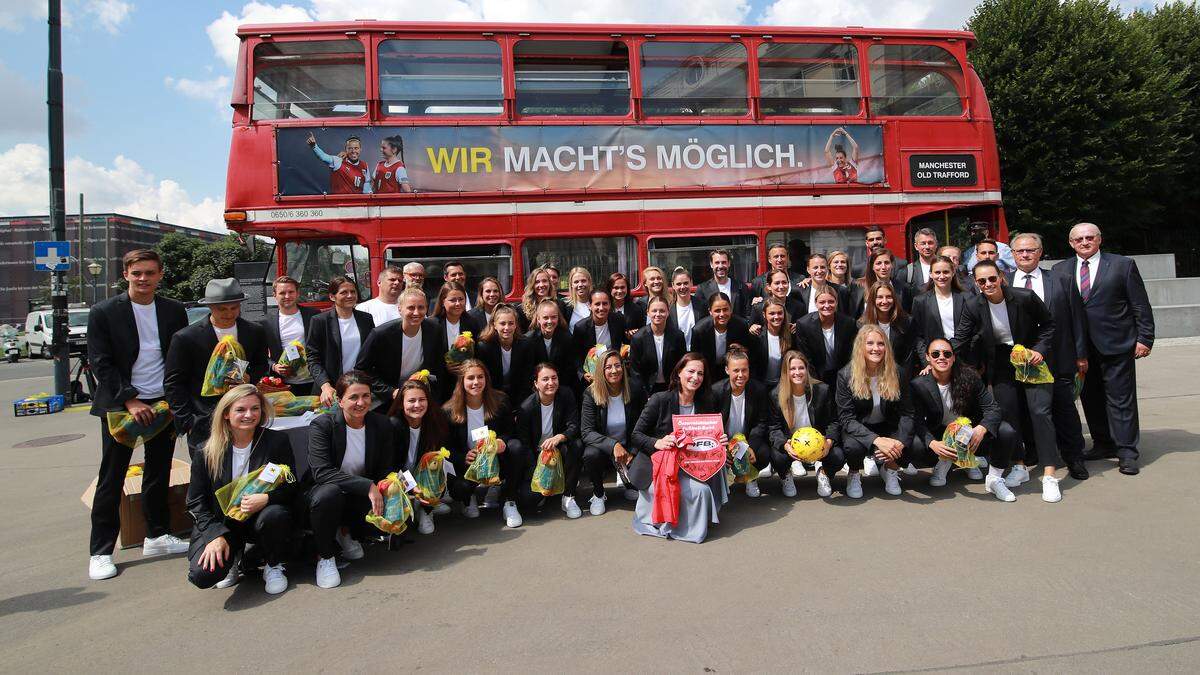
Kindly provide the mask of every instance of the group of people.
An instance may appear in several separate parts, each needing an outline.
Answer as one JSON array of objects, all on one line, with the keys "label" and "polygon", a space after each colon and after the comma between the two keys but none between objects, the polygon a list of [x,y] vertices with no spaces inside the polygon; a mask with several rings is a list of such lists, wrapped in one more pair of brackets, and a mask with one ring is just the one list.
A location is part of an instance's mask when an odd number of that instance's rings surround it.
[{"label": "group of people", "polygon": [[[958,249],[938,245],[936,232],[917,230],[911,264],[889,250],[882,228],[866,228],[867,264],[854,276],[846,252],[814,253],[794,271],[785,245],[769,247],[769,271],[750,281],[731,279],[729,252],[710,252],[711,277],[696,287],[690,270],[647,267],[640,276],[643,297],[633,297],[634,282],[618,272],[598,281],[582,266],[567,271],[562,297],[558,269],[543,265],[526,275],[522,300],[510,304],[498,279],[482,278],[469,298],[465,266],[446,262],[440,291],[428,299],[420,263],[380,272],[377,297],[361,303],[354,280],[339,276],[327,284],[332,308],[319,313],[298,304],[299,283],[284,275],[272,284],[276,305],[259,324],[238,316],[244,296],[233,279],[211,281],[205,293],[210,317],[188,327],[182,305],[154,293],[163,268],[154,251],[134,251],[124,256],[129,292],[92,307],[88,351],[101,385],[92,412],[126,411],[141,419],[159,399],[167,401],[193,458],[188,506],[196,521],[190,543],[169,534],[165,497],[173,440],[155,439],[144,447],[145,554],[188,552],[190,581],[201,587],[230,585],[261,563],[268,593],[288,588],[282,565],[295,532],[311,531],[321,588],[340,584],[337,559],[359,559],[368,515],[384,509],[379,483],[392,471],[414,470],[420,457],[444,447],[450,454],[442,504],[414,508],[418,533],[434,533],[434,516],[456,508],[468,519],[497,506],[507,527],[521,527],[525,516],[558,507],[571,518],[606,512],[606,479],[615,473],[626,498],[635,501],[633,528],[639,534],[702,542],[730,493],[724,471],[702,482],[682,470],[675,415],[720,414],[722,442],[741,434],[749,461],[761,476],[775,474],[783,497],[796,497],[799,480],[811,475],[818,496],[864,497],[864,478],[878,474],[887,494],[901,495],[904,482],[927,467],[931,486],[944,486],[959,454],[943,440],[946,427],[967,418],[962,440],[981,460],[965,473],[1002,502],[1040,466],[1042,500],[1060,501],[1059,467],[1078,481],[1089,477],[1085,460],[1118,456],[1121,474],[1138,473],[1138,422],[1133,360],[1149,354],[1155,331],[1145,288],[1132,259],[1101,251],[1100,230],[1084,222],[1069,231],[1074,257],[1042,270],[1042,238],[1026,232],[1012,237],[1013,272],[1001,270],[999,243],[985,238],[972,247],[973,267],[964,272]],[[222,396],[202,396],[205,363],[221,336],[232,334],[245,351],[249,383],[274,373],[297,395],[314,394],[335,411],[312,422],[306,448],[292,448],[285,433],[269,430],[272,407],[253,383],[233,387]],[[119,525],[116,503],[132,450],[114,440],[102,423],[103,455],[93,512],[91,578],[115,576],[111,555]],[[296,456],[306,456],[307,469],[296,483],[242,499],[243,520],[227,518],[216,505],[214,490],[268,463],[295,465]],[[494,432],[501,484],[485,489],[466,479],[480,437]],[[530,487],[539,452],[553,450],[561,456],[565,486],[561,496],[545,497]],[[823,437],[823,457],[813,464],[797,460],[792,433],[812,427]],[[1013,351],[1027,353],[1029,366],[1047,365],[1053,382],[1030,383],[1016,373]],[[281,364],[279,356],[295,340],[305,344],[309,378]],[[447,351],[468,331],[474,338],[473,357],[448,361]],[[1081,378],[1083,407],[1094,443],[1088,454],[1074,401]],[[757,479],[742,481],[750,498],[763,495]]]}]

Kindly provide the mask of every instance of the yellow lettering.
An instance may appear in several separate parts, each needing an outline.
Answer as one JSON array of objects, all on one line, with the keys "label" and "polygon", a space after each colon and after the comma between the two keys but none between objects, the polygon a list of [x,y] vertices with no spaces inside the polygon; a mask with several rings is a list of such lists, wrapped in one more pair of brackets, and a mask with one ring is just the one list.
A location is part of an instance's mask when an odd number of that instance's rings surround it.
[{"label": "yellow lettering", "polygon": [[486,166],[486,172],[492,173],[492,151],[486,147],[471,147],[471,173],[479,172],[479,166],[482,165]]},{"label": "yellow lettering", "polygon": [[426,151],[435,174],[448,173],[456,173],[459,158],[462,148],[453,148],[453,152],[448,152],[448,148],[442,147],[434,148],[427,146]]}]

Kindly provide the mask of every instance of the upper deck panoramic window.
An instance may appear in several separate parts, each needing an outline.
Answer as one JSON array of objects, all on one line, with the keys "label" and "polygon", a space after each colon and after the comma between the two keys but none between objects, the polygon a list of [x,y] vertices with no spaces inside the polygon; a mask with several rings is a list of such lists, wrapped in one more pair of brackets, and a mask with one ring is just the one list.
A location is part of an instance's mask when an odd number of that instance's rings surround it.
[{"label": "upper deck panoramic window", "polygon": [[758,46],[758,55],[761,109],[764,115],[857,115],[861,110],[856,48],[850,44],[766,43]]},{"label": "upper deck panoramic window", "polygon": [[742,116],[748,112],[747,89],[748,66],[745,45],[734,42],[648,42],[641,46],[641,76],[644,113],[649,116]]},{"label": "upper deck panoramic window", "polygon": [[627,115],[631,109],[628,47],[621,41],[587,41],[525,40],[516,44],[513,55],[516,85],[517,114],[528,115]]},{"label": "upper deck panoramic window", "polygon": [[331,117],[360,117],[366,114],[365,91],[365,58],[362,44],[354,40],[331,40],[327,41],[263,42],[254,48],[254,80],[253,119],[264,120],[326,118]]},{"label": "upper deck panoramic window", "polygon": [[385,114],[399,116],[481,115],[499,115],[503,110],[503,88],[500,44],[486,40],[437,40],[391,39],[380,43],[378,56],[379,88]]},{"label": "upper deck panoramic window", "polygon": [[957,83],[962,81],[962,72],[957,60],[944,48],[932,45],[875,45],[870,48],[871,104],[874,114],[902,116],[962,116],[964,109],[962,97]]}]

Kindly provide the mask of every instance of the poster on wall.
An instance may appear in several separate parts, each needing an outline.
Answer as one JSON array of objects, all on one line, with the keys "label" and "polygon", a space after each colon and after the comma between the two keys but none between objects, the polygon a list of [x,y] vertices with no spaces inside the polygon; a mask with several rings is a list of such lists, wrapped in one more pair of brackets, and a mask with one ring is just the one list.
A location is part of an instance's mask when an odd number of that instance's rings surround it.
[{"label": "poster on wall", "polygon": [[548,191],[635,190],[710,187],[760,187],[882,183],[884,179],[882,127],[878,125],[780,125],[548,126],[286,127],[276,129],[279,193],[285,196],[379,193],[538,192]]}]

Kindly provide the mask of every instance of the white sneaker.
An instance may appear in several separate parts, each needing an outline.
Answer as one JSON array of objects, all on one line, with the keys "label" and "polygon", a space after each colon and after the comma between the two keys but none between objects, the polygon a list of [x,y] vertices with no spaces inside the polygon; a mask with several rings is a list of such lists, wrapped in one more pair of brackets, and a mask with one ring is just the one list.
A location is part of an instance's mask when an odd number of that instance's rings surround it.
[{"label": "white sneaker", "polygon": [[761,496],[761,492],[756,479],[746,483],[746,495],[751,498],[757,498]]},{"label": "white sneaker", "polygon": [[479,518],[480,512],[476,498],[473,494],[466,505],[464,505],[462,511],[463,516],[469,519]]},{"label": "white sneaker", "polygon": [[797,460],[793,460],[790,466],[790,470],[791,476],[796,478],[803,477],[808,473],[802,462]]},{"label": "white sneaker", "polygon": [[168,554],[176,554],[187,553],[189,546],[188,542],[182,540],[171,534],[167,534],[154,538],[145,538],[143,544],[143,556],[150,556]]},{"label": "white sneaker", "polygon": [[339,529],[334,538],[341,548],[342,552],[342,557],[347,560],[358,560],[364,557],[364,551],[362,545],[351,536],[347,530]]},{"label": "white sneaker", "polygon": [[433,506],[432,513],[434,515],[446,515],[452,513],[452,508],[447,501],[442,501],[434,507]]},{"label": "white sneaker", "polygon": [[492,508],[498,508],[500,505],[500,485],[493,485],[488,487],[484,499],[483,508],[487,509]]},{"label": "white sneaker", "polygon": [[773,468],[769,463],[767,466],[759,471],[759,479],[768,477],[773,474]]},{"label": "white sneaker", "polygon": [[947,483],[947,476],[953,466],[953,461],[946,459],[939,459],[933,469],[929,484],[930,486],[937,487],[945,486]]},{"label": "white sneaker", "polygon": [[983,475],[982,470],[987,467],[984,467],[981,464],[979,467],[969,468],[967,471],[967,475],[970,480],[978,481],[983,479]]},{"label": "white sneaker", "polygon": [[791,498],[797,496],[797,489],[795,485],[794,478],[790,475],[785,475],[781,481],[781,487],[783,496]]},{"label": "white sneaker", "polygon": [[863,491],[861,481],[861,472],[849,472],[847,476],[847,481],[845,493],[847,497],[860,500],[863,496]]},{"label": "white sneaker", "polygon": [[1018,464],[1014,464],[1010,470],[1009,474],[1004,480],[1006,486],[1010,488],[1016,487],[1030,480],[1030,476],[1028,470],[1024,465]]},{"label": "white sneaker", "polygon": [[283,593],[288,587],[288,581],[282,564],[272,565],[269,564],[264,567],[263,576],[265,592],[272,595]]},{"label": "white sneaker", "polygon": [[435,530],[433,515],[427,512],[422,508],[418,508],[418,532],[423,535],[427,535],[432,534]]},{"label": "white sneaker", "polygon": [[890,495],[897,496],[903,493],[900,481],[900,470],[893,470],[885,467],[884,472],[885,491]]},{"label": "white sneaker", "polygon": [[830,497],[832,494],[832,489],[830,480],[824,472],[817,472],[817,493],[819,497]]},{"label": "white sneaker", "polygon": [[874,457],[872,456],[867,456],[864,460],[862,474],[865,477],[869,477],[879,475],[879,468]]},{"label": "white sneaker", "polygon": [[637,490],[626,487],[624,490],[624,498],[629,501],[637,501],[639,497],[639,494]]},{"label": "white sneaker", "polygon": [[523,520],[516,504],[514,501],[505,501],[502,509],[507,528],[518,528],[522,526]]},{"label": "white sneaker", "polygon": [[113,563],[111,555],[92,555],[89,560],[89,578],[93,580],[101,580],[114,577],[117,573],[117,569]]},{"label": "white sneaker", "polygon": [[226,576],[220,581],[215,584],[215,588],[220,589],[230,588],[238,584],[241,579],[241,570],[236,560],[234,560]]},{"label": "white sneaker", "polygon": [[903,473],[910,476],[914,476],[918,475],[918,471],[917,467],[910,462],[907,466],[902,469]]},{"label": "white sneaker", "polygon": [[589,513],[593,516],[603,515],[606,511],[606,497],[593,495],[589,501]]},{"label": "white sneaker", "polygon": [[1042,486],[1042,500],[1049,503],[1056,503],[1062,500],[1062,495],[1058,479],[1052,476],[1044,476],[1041,478]]},{"label": "white sneaker", "polygon": [[1002,478],[989,475],[985,480],[985,489],[990,492],[1003,502],[1015,502],[1016,498],[1006,485],[1006,481]]},{"label": "white sneaker", "polygon": [[316,570],[316,582],[318,587],[327,589],[339,586],[341,582],[340,575],[335,558],[320,558],[317,563]]},{"label": "white sneaker", "polygon": [[562,499],[562,509],[566,514],[569,519],[577,519],[583,514],[574,497],[564,496]]},{"label": "white sneaker", "polygon": [[990,466],[985,456],[978,456],[977,458],[978,468],[982,470],[985,470]]}]

